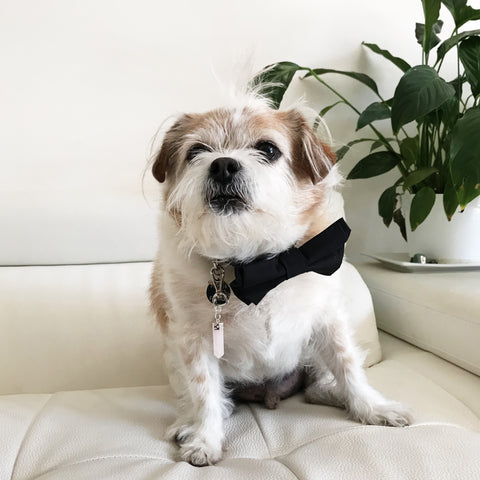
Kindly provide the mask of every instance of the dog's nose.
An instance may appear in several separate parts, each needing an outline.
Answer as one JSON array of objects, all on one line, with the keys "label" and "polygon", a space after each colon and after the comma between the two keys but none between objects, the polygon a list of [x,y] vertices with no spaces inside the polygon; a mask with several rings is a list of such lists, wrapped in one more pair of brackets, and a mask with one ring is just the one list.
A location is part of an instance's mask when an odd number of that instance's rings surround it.
[{"label": "dog's nose", "polygon": [[232,158],[228,157],[222,157],[214,160],[211,164],[209,170],[209,177],[213,180],[222,184],[227,184],[231,182],[233,178],[242,168],[241,164],[236,160]]}]

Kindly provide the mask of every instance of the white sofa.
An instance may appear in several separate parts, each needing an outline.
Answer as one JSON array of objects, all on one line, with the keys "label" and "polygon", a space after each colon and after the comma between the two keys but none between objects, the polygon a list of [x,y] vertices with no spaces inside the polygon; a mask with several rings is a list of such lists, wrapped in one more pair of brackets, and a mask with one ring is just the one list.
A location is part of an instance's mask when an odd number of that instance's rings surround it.
[{"label": "white sofa", "polygon": [[[411,408],[416,423],[406,428],[364,426],[349,420],[343,410],[331,407],[305,404],[302,393],[281,402],[279,409],[271,411],[259,404],[240,404],[227,424],[227,441],[224,459],[217,466],[198,468],[177,460],[175,444],[164,439],[164,431],[175,417],[175,403],[163,369],[160,350],[161,334],[149,314],[146,290],[151,266],[149,262],[92,265],[0,267],[0,418],[0,480],[59,479],[277,479],[451,479],[472,480],[480,478],[480,378],[455,364],[383,332],[379,335],[384,358],[368,370],[369,382],[388,397],[402,401]],[[410,302],[407,284],[413,285],[412,296],[422,276],[392,272],[371,264],[359,264],[358,268],[371,287],[374,299],[381,311],[377,316],[380,325],[401,335],[407,319],[400,306],[408,306],[409,333],[425,334],[429,320],[419,299]],[[467,314],[477,329],[468,333],[478,335],[478,311],[460,304],[456,320]],[[478,288],[478,281],[473,275],[463,288]],[[437,337],[436,326],[429,325],[432,340]],[[451,345],[462,346],[460,332]],[[428,282],[431,290],[437,280],[433,277]]]},{"label": "white sofa", "polygon": [[[254,70],[280,60],[369,73],[378,80],[382,92],[392,92],[400,73],[360,47],[362,40],[374,42],[406,59],[418,59],[418,45],[405,37],[422,14],[420,1],[386,2],[339,0],[335,2],[275,2],[242,1],[122,2],[114,1],[3,2],[0,23],[3,50],[0,65],[2,83],[0,168],[0,480],[105,479],[350,479],[480,479],[480,384],[478,355],[480,351],[478,273],[456,278],[402,275],[371,265],[357,265],[372,291],[380,328],[417,346],[380,331],[383,360],[367,370],[371,383],[386,395],[410,405],[416,424],[404,429],[363,426],[348,420],[342,409],[305,404],[301,394],[282,402],[278,410],[270,411],[257,404],[239,406],[227,424],[226,458],[217,466],[198,468],[176,461],[176,447],[163,439],[166,426],[175,418],[175,404],[161,363],[161,333],[148,313],[147,286],[154,250],[154,218],[142,195],[142,174],[151,136],[164,119],[177,111],[201,111],[224,103],[225,89],[247,56],[254,52]],[[383,180],[349,182],[345,191],[348,219],[353,231],[348,245],[353,252],[393,250],[402,241],[393,229],[385,230],[376,212],[377,199],[386,186]],[[330,111],[327,121],[338,144],[351,140],[355,120],[342,108]],[[304,93],[317,112],[335,100],[306,79],[291,94],[293,102]],[[360,87],[339,83],[355,104],[366,106],[376,99]],[[157,186],[148,174],[143,185],[150,202],[155,200]],[[341,162],[346,174],[364,151],[360,148]]]}]

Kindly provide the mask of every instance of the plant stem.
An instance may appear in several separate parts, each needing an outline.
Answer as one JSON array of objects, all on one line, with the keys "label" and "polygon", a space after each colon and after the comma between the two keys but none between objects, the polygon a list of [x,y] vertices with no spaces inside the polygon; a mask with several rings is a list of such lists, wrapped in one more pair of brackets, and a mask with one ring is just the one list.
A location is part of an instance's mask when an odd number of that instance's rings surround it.
[{"label": "plant stem", "polygon": [[362,113],[342,95],[337,91],[318,76],[313,70],[309,68],[305,68],[313,77],[323,85],[326,87],[338,97],[347,105],[352,109],[359,115]]},{"label": "plant stem", "polygon": [[[338,97],[347,105],[358,115],[361,115],[361,112],[342,95],[322,79],[310,68],[306,68],[313,77],[319,82],[327,88]],[[368,125],[374,132],[377,136],[379,140],[383,143],[386,149],[393,153],[397,154],[393,148],[383,134],[370,123]],[[397,166],[398,167],[403,178],[406,178],[408,175],[408,171],[400,161]]]},{"label": "plant stem", "polygon": [[[458,41],[456,46],[457,54],[457,78],[460,78],[460,66],[459,47],[459,43]],[[457,97],[461,102],[461,96],[462,84],[459,80],[457,83]],[[458,35],[458,28],[455,28],[455,35]]]}]

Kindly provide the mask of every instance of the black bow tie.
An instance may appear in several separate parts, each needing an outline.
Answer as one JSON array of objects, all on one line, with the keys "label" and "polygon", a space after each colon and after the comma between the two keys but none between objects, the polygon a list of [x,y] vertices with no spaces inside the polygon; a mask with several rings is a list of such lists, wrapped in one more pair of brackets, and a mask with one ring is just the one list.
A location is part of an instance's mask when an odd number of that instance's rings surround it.
[{"label": "black bow tie", "polygon": [[267,293],[284,281],[303,273],[312,271],[324,275],[332,275],[341,265],[344,253],[344,245],[348,238],[351,230],[343,219],[339,219],[319,234],[298,248],[293,247],[270,259],[256,259],[249,263],[234,265],[235,273],[235,279],[230,285],[236,296],[246,304],[258,304]]}]

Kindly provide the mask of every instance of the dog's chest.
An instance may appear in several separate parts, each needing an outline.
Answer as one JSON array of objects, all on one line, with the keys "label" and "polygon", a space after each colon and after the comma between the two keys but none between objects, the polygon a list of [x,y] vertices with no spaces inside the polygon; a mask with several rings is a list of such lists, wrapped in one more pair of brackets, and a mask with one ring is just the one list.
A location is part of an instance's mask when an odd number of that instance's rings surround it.
[{"label": "dog's chest", "polygon": [[[324,276],[309,272],[285,281],[269,292],[258,305],[243,303],[232,293],[228,304],[222,307],[224,355],[219,362],[220,367],[227,380],[241,382],[260,382],[267,378],[277,377],[290,372],[301,362],[325,302],[332,296]],[[214,323],[214,307],[207,299],[206,291],[210,277],[211,263],[198,259],[183,268],[175,270],[174,281],[168,282],[168,294],[172,301],[173,322],[170,328],[170,333],[174,338],[203,337],[204,345],[213,350],[212,324]],[[224,281],[230,283],[233,279],[232,267],[226,267]]]},{"label": "dog's chest", "polygon": [[315,311],[308,303],[303,301],[309,282],[306,274],[284,282],[273,290],[257,305],[245,305],[233,296],[230,303],[224,307],[225,315],[224,329],[225,355],[220,364],[226,377],[235,380],[261,380],[267,377],[272,377],[289,372],[297,366],[311,337],[315,319]]}]

